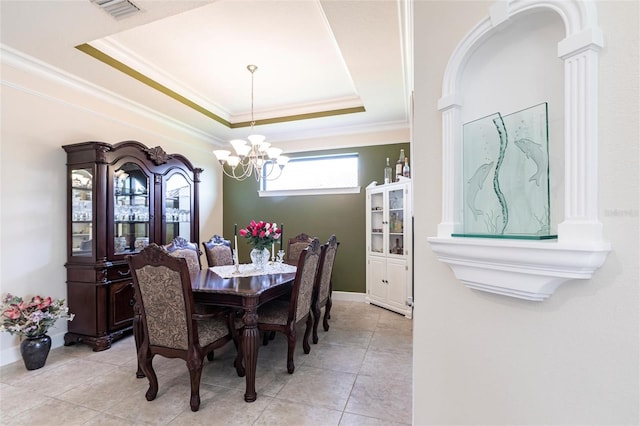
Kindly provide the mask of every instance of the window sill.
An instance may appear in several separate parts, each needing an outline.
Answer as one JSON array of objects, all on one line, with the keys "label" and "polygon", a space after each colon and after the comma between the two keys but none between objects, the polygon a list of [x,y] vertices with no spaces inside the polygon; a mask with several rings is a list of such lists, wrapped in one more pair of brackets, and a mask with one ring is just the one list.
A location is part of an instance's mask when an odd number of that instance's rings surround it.
[{"label": "window sill", "polygon": [[347,194],[356,194],[360,193],[361,187],[357,186],[358,187],[338,188],[316,189],[292,190],[285,190],[263,191],[258,191],[259,197],[271,197],[294,196],[326,195]]}]

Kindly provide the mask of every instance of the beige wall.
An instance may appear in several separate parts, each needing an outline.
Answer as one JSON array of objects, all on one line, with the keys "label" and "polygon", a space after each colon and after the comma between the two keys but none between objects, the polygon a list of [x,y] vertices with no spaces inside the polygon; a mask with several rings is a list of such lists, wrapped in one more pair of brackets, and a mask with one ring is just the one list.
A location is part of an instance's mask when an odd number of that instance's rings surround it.
[{"label": "beige wall", "polygon": [[[92,140],[115,143],[126,140],[136,140],[148,146],[161,146],[168,153],[179,153],[185,156],[196,166],[204,169],[200,190],[200,241],[205,241],[215,234],[223,234],[223,207],[221,170],[212,153],[213,146],[196,131],[179,127],[168,117],[159,118],[145,110],[126,103],[45,65],[34,63],[14,51],[2,51],[2,62],[0,150],[0,294],[10,293],[27,296],[39,294],[60,298],[66,298],[66,174],[66,157],[62,145]],[[407,128],[382,132],[280,143],[284,149],[300,151],[406,142],[409,137]],[[18,337],[0,332],[0,366],[20,359]],[[59,322],[50,332],[54,347],[62,345],[67,323]]]},{"label": "beige wall", "polygon": [[639,248],[639,177],[638,86],[640,77],[638,53],[638,1],[606,1],[597,3],[599,22],[605,38],[605,46],[600,55],[599,150],[599,215],[604,227],[605,236],[613,248],[604,265],[591,280],[575,280],[563,285],[545,302],[530,302],[471,290],[461,284],[446,265],[438,261],[426,238],[435,235],[441,217],[442,127],[437,102],[442,93],[442,80],[447,62],[457,44],[488,12],[490,2],[469,1],[416,1],[415,6],[415,124],[412,151],[415,188],[421,188],[423,197],[415,196],[414,425],[488,424],[533,424],[538,425],[639,424]]},{"label": "beige wall", "polygon": [[[3,59],[1,95],[0,178],[0,294],[10,292],[19,295],[41,294],[61,298],[66,298],[66,238],[66,157],[62,145],[91,140],[115,143],[125,140],[137,140],[148,146],[162,146],[167,153],[182,153],[196,166],[204,169],[200,191],[201,241],[222,230],[222,215],[221,178],[209,144],[172,125],[168,121],[160,122],[113,103],[98,92],[84,92],[88,88],[80,84],[82,91],[69,86],[70,80],[56,76],[51,69],[20,69],[7,65]],[[19,359],[18,338],[7,333],[0,333],[0,365]],[[56,346],[60,345],[67,325],[60,321],[50,333]],[[39,77],[34,71],[45,71],[44,77]]]},{"label": "beige wall", "polygon": [[[441,117],[436,108],[445,66],[458,41],[486,14],[491,2],[433,1],[419,0],[415,3],[415,130],[411,156],[415,188],[415,209],[414,424],[638,424],[639,295],[638,290],[638,79],[638,2],[598,2],[598,13],[606,44],[600,56],[600,218],[613,250],[593,280],[566,283],[546,302],[528,302],[471,291],[455,280],[449,268],[437,260],[425,238],[435,235],[441,209]],[[201,189],[201,239],[221,231],[222,208],[219,195],[222,186],[206,142],[167,123],[160,123],[51,80],[7,66],[2,62],[0,157],[0,292],[28,293],[45,291],[55,297],[65,297],[65,157],[60,145],[88,140],[100,140],[112,143],[132,138],[149,145],[162,145],[167,152],[181,152],[204,171]],[[17,339],[5,333],[0,334],[0,365],[18,359]],[[60,344],[65,325],[55,329],[54,342]]]}]

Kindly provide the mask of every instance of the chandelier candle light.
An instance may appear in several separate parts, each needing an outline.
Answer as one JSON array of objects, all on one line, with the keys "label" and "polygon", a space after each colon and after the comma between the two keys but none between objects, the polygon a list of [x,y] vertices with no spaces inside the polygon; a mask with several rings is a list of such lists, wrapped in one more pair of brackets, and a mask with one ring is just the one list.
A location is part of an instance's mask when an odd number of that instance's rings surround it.
[{"label": "chandelier candle light", "polygon": [[[248,144],[245,140],[239,139],[230,140],[230,143],[235,151],[236,155],[231,155],[230,150],[214,150],[213,153],[222,166],[224,174],[237,180],[242,181],[254,174],[256,181],[260,181],[262,178],[275,179],[280,176],[282,170],[289,160],[287,156],[281,155],[283,149],[272,147],[270,143],[265,142],[265,136],[254,133],[254,74],[258,67],[255,65],[248,65],[247,68],[251,74],[251,134],[247,137],[250,143]],[[278,174],[272,177],[271,174],[278,169]],[[225,163],[229,166],[225,169]]]}]

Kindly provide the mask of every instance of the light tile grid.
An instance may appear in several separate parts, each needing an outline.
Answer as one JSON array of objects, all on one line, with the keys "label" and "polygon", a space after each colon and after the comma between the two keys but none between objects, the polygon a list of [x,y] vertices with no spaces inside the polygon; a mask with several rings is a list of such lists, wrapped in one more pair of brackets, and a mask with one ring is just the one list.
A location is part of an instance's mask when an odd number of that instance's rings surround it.
[{"label": "light tile grid", "polygon": [[134,340],[131,336],[115,342],[109,350],[97,352],[82,344],[52,349],[44,368],[28,372],[21,361],[0,368],[0,424],[23,425],[42,423],[53,425],[366,425],[411,425],[412,396],[412,321],[379,307],[357,302],[334,301],[328,333],[319,327],[319,343],[311,346],[310,354],[303,354],[301,341],[305,327],[298,329],[299,339],[295,355],[296,371],[290,376],[286,370],[286,338],[280,334],[266,346],[260,346],[256,383],[258,400],[247,404],[243,399],[245,380],[237,376],[232,365],[235,349],[232,343],[216,351],[213,363],[205,360],[201,383],[201,403],[199,412],[191,412],[189,406],[189,377],[184,361],[156,356],[153,363],[159,380],[159,391],[155,401],[146,401],[147,380],[135,378],[136,360]]}]

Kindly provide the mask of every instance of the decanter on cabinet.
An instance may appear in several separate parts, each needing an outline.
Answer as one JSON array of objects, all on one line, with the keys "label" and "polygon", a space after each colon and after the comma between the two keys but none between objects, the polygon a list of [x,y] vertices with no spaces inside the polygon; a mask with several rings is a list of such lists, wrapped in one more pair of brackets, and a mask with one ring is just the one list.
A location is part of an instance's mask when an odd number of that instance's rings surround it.
[{"label": "decanter on cabinet", "polygon": [[127,141],[112,145],[101,142],[87,142],[62,146],[67,153],[68,204],[67,273],[67,300],[70,310],[75,313],[74,321],[69,322],[65,345],[83,341],[96,351],[108,349],[113,341],[131,331],[134,317],[134,303],[132,281],[125,256],[141,251],[148,243],[167,244],[178,235],[199,245],[198,187],[202,170],[194,167],[188,159],[178,154],[166,154],[161,147],[149,148],[137,141]]}]

